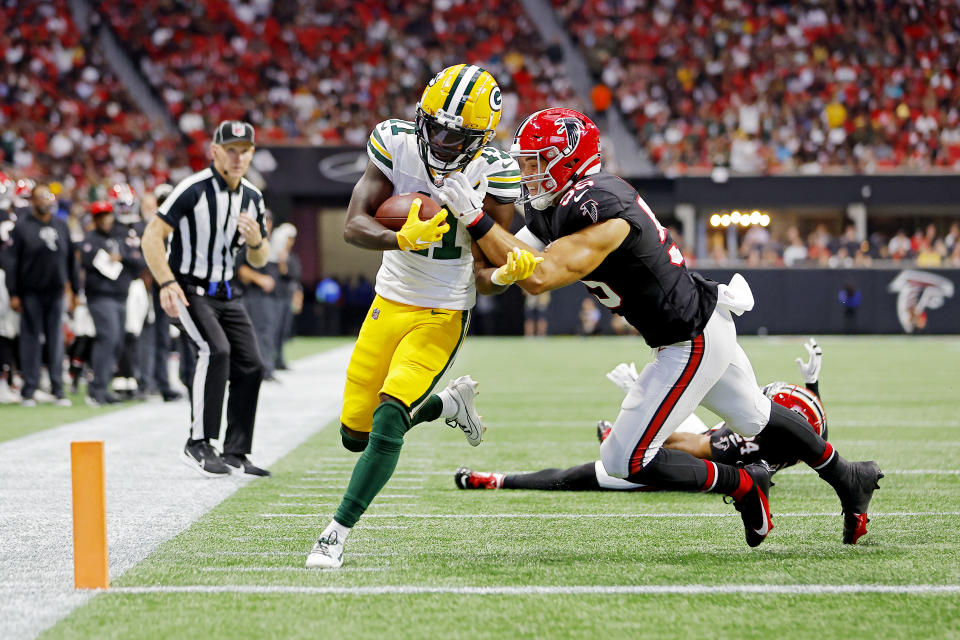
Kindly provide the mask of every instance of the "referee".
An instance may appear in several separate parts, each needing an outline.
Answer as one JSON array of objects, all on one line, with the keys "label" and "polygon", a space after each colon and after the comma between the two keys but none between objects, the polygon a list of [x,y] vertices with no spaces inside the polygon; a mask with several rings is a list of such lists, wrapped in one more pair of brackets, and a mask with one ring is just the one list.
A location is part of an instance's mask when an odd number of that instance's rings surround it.
[{"label": "referee", "polygon": [[[203,475],[211,477],[239,474],[268,477],[271,473],[252,464],[247,457],[250,452],[263,365],[250,319],[239,299],[234,297],[229,283],[234,276],[236,254],[242,245],[246,244],[246,261],[256,268],[265,265],[269,251],[264,224],[263,194],[244,178],[254,153],[254,129],[248,122],[224,121],[216,128],[211,146],[212,165],[180,181],[146,228],[142,241],[144,257],[160,289],[160,305],[197,347],[197,363],[190,388],[191,404],[191,431],[182,455],[183,461]],[[223,404],[228,379],[231,388],[227,405],[227,428],[221,456],[209,441],[219,437]],[[169,250],[165,250],[165,241],[170,235]]]}]

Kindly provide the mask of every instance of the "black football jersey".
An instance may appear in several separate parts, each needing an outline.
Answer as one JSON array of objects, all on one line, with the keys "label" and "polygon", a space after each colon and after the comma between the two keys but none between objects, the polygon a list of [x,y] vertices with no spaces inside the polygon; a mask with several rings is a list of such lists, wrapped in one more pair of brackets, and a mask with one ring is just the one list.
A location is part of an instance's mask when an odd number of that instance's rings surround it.
[{"label": "black football jersey", "polygon": [[652,348],[692,339],[701,333],[716,306],[718,286],[714,282],[688,271],[681,253],[668,230],[659,223],[653,213],[632,187],[617,176],[601,172],[582,180],[568,190],[555,206],[540,212],[527,204],[525,208],[526,227],[539,239],[547,245],[561,237],[573,234],[592,224],[615,218],[623,218],[631,225],[631,231],[620,246],[606,257],[602,263],[582,280],[587,289],[614,313],[621,315],[638,330]]},{"label": "black football jersey", "polygon": [[754,463],[764,460],[775,471],[797,464],[800,460],[795,450],[791,451],[789,447],[775,439],[765,438],[763,432],[753,437],[740,436],[724,425],[709,431],[710,437],[711,457],[714,462],[731,465],[745,465]]}]

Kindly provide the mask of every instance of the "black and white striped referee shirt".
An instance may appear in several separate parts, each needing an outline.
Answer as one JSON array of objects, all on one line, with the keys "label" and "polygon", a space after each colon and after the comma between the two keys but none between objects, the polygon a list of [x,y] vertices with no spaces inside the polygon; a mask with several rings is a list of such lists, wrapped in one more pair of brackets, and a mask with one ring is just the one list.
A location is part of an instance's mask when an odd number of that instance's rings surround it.
[{"label": "black and white striped referee shirt", "polygon": [[176,277],[188,276],[208,282],[228,281],[233,279],[236,253],[246,240],[238,230],[238,216],[244,211],[256,219],[265,239],[267,235],[264,223],[264,205],[262,193],[244,177],[235,191],[231,191],[225,180],[212,165],[182,180],[160,207],[157,216],[174,229],[166,257]]}]

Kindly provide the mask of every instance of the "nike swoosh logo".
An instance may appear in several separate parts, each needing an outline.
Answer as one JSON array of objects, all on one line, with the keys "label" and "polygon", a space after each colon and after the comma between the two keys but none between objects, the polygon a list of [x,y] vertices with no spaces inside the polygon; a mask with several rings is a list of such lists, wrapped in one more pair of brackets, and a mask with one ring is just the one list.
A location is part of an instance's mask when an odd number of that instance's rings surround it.
[{"label": "nike swoosh logo", "polygon": [[756,534],[762,537],[766,536],[769,531],[768,521],[766,515],[766,511],[761,501],[760,506],[763,525],[760,529],[754,529]]}]

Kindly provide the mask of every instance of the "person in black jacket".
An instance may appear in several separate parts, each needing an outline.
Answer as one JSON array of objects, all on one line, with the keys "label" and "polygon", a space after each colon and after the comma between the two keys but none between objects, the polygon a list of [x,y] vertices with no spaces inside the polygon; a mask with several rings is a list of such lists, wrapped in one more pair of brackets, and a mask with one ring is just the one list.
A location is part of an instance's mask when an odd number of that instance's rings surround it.
[{"label": "person in black jacket", "polygon": [[85,273],[85,291],[88,307],[93,318],[96,332],[92,355],[93,380],[88,391],[87,404],[91,406],[114,403],[118,400],[109,391],[109,385],[114,375],[119,349],[123,342],[126,312],[126,301],[131,282],[146,266],[138,247],[127,242],[127,230],[121,226],[116,226],[112,203],[105,201],[93,202],[90,208],[95,228],[86,234],[81,250],[81,265]]},{"label": "person in black jacket", "polygon": [[61,324],[64,307],[64,295],[66,291],[70,310],[75,306],[75,293],[79,288],[74,247],[65,221],[53,215],[57,201],[46,185],[38,185],[32,192],[30,214],[21,217],[12,233],[13,267],[9,274],[13,276],[8,283],[12,309],[21,313],[20,357],[24,381],[21,406],[36,406],[34,396],[39,384],[42,351],[41,336],[46,339],[46,365],[50,374],[51,390],[59,406],[70,406],[70,400],[65,397],[63,386],[62,365],[64,357],[64,342]]}]

